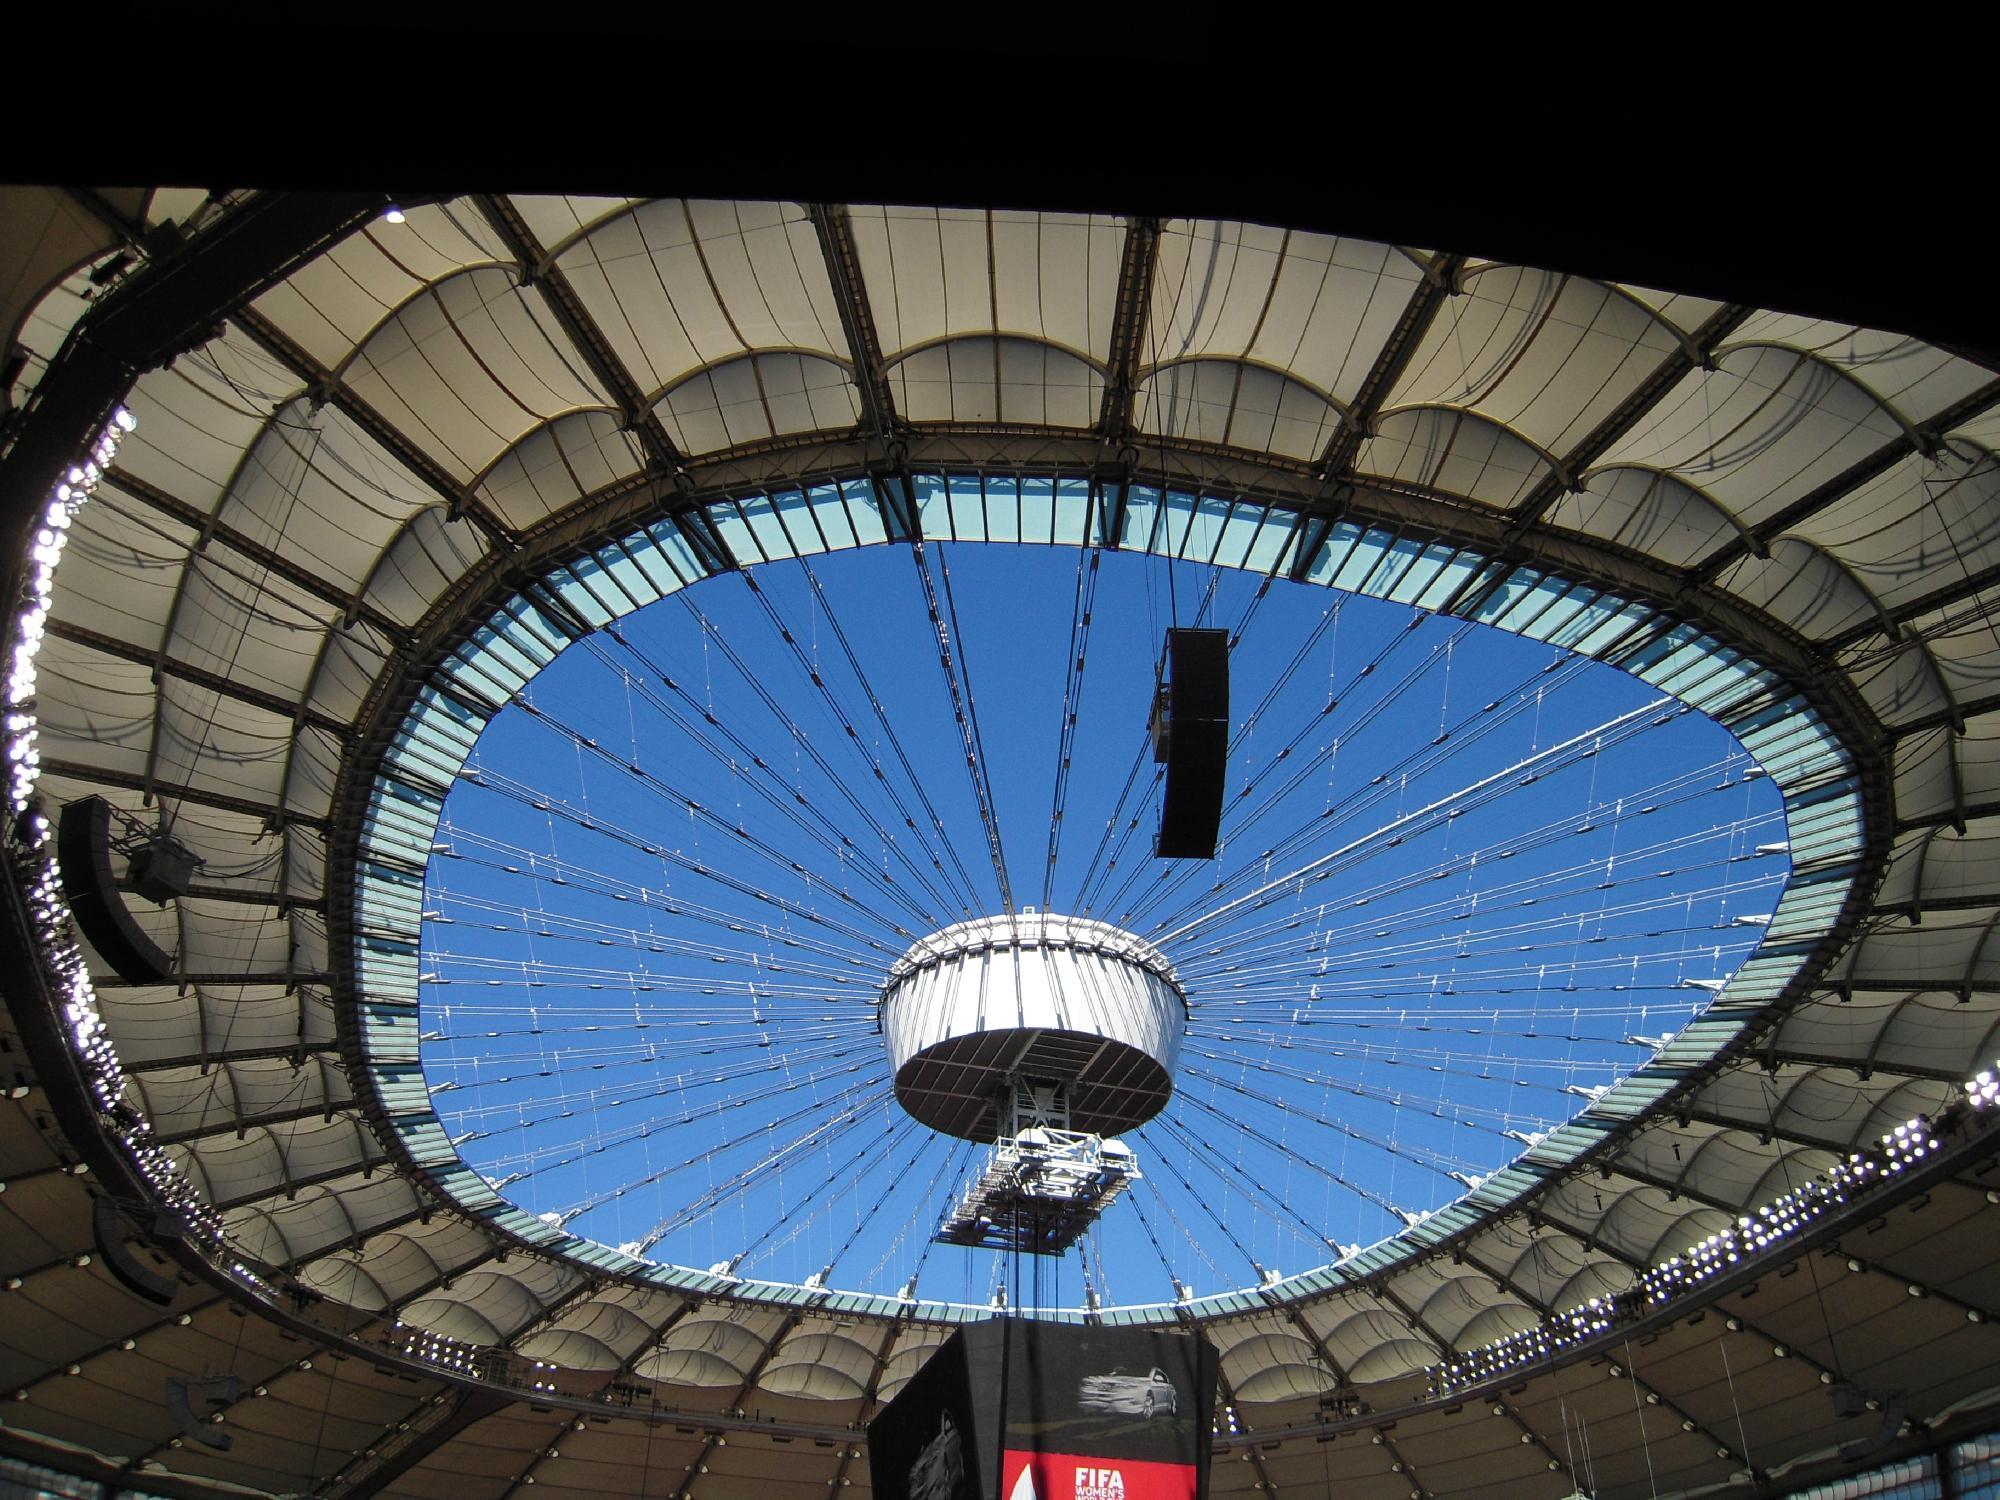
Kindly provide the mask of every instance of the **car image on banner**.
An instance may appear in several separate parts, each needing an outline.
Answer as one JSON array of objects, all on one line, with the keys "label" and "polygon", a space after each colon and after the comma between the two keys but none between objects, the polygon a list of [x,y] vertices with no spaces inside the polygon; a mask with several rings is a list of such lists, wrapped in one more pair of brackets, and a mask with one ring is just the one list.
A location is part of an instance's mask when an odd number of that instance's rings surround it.
[{"label": "car image on banner", "polygon": [[1117,1372],[1084,1377],[1077,1397],[1080,1410],[1104,1414],[1133,1415],[1146,1417],[1175,1416],[1179,1410],[1174,1385],[1160,1368],[1154,1367],[1145,1375],[1129,1375]]}]

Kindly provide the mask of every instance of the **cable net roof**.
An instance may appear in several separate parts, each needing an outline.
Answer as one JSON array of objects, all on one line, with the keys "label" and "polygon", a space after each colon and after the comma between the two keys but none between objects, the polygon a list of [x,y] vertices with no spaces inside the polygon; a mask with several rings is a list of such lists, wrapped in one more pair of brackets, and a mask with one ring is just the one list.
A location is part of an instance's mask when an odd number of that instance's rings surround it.
[{"label": "cable net roof", "polygon": [[[140,376],[126,403],[138,423],[68,544],[41,662],[42,790],[53,803],[92,793],[171,828],[204,862],[188,897],[135,914],[177,958],[168,983],[132,986],[100,974],[100,1003],[139,1108],[250,1257],[365,1315],[529,1359],[835,1423],[892,1394],[979,1295],[920,1302],[646,1266],[509,1205],[461,1160],[424,1090],[416,1042],[422,883],[444,799],[482,726],[574,639],[720,570],[878,541],[1024,540],[1151,552],[1305,581],[1485,624],[1618,667],[1728,727],[1777,790],[1792,873],[1714,1004],[1469,1191],[1360,1254],[1291,1278],[1118,1316],[1196,1319],[1219,1347],[1232,1402],[1312,1405],[1332,1389],[1401,1380],[1603,1293],[1945,1097],[2000,1047],[2000,868],[1989,856],[2000,808],[2000,650],[1989,597],[2000,574],[2000,375],[1903,336],[1439,252],[1240,223],[926,208],[491,196],[426,203],[361,228],[260,295],[199,348]],[[31,382],[84,307],[82,271],[21,313]],[[841,496],[861,488],[879,533]]]}]

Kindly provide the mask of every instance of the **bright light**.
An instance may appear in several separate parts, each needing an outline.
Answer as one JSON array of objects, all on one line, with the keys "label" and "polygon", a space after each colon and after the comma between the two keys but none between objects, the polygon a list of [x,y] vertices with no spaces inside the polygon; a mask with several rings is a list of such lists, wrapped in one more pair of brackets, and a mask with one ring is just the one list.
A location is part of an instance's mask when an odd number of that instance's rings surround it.
[{"label": "bright light", "polygon": [[[1590,1299],[1570,1311],[1551,1315],[1544,1324],[1501,1338],[1433,1369],[1433,1389],[1442,1397],[1461,1387],[1488,1381],[1568,1349],[1617,1323],[1635,1321],[1745,1257],[1778,1252],[1831,1206],[1847,1204],[1855,1194],[1941,1149],[1934,1118],[1920,1115],[1882,1134],[1874,1151],[1854,1154],[1756,1210],[1755,1216],[1740,1215],[1732,1227],[1711,1235],[1644,1272],[1629,1291]],[[1963,1100],[1971,1112],[1994,1107],[2000,1088],[1991,1069],[1975,1075],[1963,1085]],[[1923,1297],[1928,1289],[1912,1282],[1907,1289],[1911,1297]],[[1781,1345],[1773,1354],[1782,1359],[1790,1352]],[[1860,1261],[1848,1260],[1849,1269],[1859,1269]]]}]

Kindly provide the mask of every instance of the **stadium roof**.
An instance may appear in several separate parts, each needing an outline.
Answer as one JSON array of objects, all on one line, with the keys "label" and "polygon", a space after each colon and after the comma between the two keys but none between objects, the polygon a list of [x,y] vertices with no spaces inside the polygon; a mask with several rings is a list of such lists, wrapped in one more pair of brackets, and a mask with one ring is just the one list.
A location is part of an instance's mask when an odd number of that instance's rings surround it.
[{"label": "stadium roof", "polygon": [[[12,992],[25,1095],[4,1110],[5,1377],[4,1433],[80,1448],[165,1490],[175,1474],[273,1493],[452,1495],[679,1488],[699,1500],[867,1483],[855,1425],[908,1378],[964,1309],[652,1267],[515,1210],[460,1161],[413,1073],[417,923],[370,870],[421,878],[440,802],[470,744],[456,703],[496,712],[545,659],[643,598],[592,606],[588,562],[664,534],[700,574],[826,548],[799,518],[865,492],[889,540],[1000,534],[924,494],[1080,480],[1094,503],[1073,544],[1132,545],[1113,499],[1149,485],[1225,504],[1211,558],[1415,604],[1609,661],[1729,727],[1783,793],[1792,874],[1760,944],[1701,1018],[1510,1167],[1366,1254],[1268,1285],[1120,1316],[1197,1325],[1218,1347],[1234,1425],[1218,1439],[1217,1492],[1344,1486],[1358,1493],[1689,1493],[1825,1463],[1884,1419],[1839,1415],[1829,1391],[1859,1386],[1936,1431],[1992,1419],[1999,1296],[1988,1119],[1964,1086],[2000,1054],[2000,633],[2000,369],[1969,352],[1829,318],[1418,247],[1256,223],[1018,210],[483,194],[391,206],[383,195],[5,190],[6,322],[27,348],[4,500],[18,525],[121,401],[136,424],[69,530],[36,665],[41,794],[51,808],[91,793],[172,828],[206,863],[198,886],[145,921],[177,960],[166,982],[96,990],[124,1092],[93,1108],[85,1063],[52,1067],[44,992]],[[92,1247],[92,1188],[121,1201],[132,1234],[169,1180],[116,1141],[153,1141],[213,1213],[227,1248],[185,1248],[177,1299],[162,1311],[123,1291]],[[230,1369],[267,1393],[227,1408],[228,1453],[182,1437],[160,1394],[169,1379]],[[1885,1187],[1839,1175],[1917,1116],[1949,1125]],[[1721,1232],[1743,1232],[1742,1258],[1652,1299],[1647,1273]],[[495,622],[535,599],[540,642],[496,670]],[[1749,1219],[1818,1185],[1824,1206],[1754,1247]],[[1539,1353],[1536,1331],[1621,1294],[1620,1315]],[[790,525],[759,497],[798,496]]]}]

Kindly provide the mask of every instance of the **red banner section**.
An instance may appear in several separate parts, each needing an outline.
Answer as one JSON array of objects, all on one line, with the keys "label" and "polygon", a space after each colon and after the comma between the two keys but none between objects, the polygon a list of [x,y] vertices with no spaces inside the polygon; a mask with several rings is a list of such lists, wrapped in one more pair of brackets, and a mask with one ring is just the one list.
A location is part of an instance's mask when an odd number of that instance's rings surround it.
[{"label": "red banner section", "polygon": [[1192,1465],[1008,1449],[1003,1452],[1001,1495],[1007,1500],[1196,1500],[1198,1469]]}]

